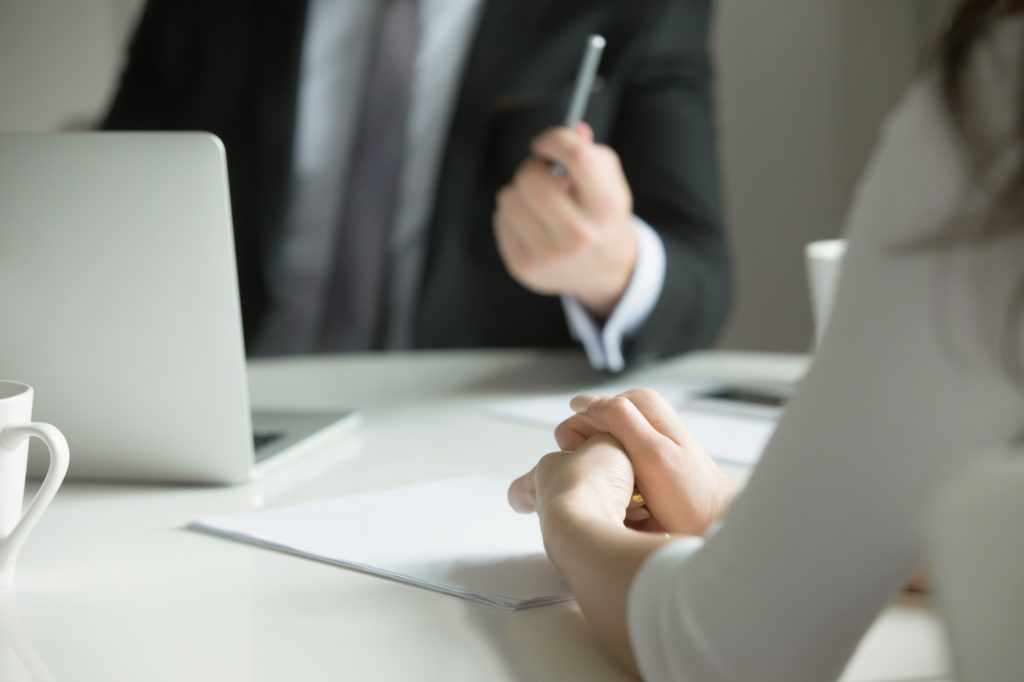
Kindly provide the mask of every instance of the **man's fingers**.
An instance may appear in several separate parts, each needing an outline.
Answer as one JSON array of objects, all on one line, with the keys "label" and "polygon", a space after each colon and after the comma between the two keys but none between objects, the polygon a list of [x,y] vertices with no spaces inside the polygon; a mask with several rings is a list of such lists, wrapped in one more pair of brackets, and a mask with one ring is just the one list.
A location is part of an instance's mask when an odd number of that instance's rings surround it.
[{"label": "man's fingers", "polygon": [[[538,178],[532,177],[521,171],[517,176],[514,184],[503,189],[498,196],[498,219],[502,221],[506,230],[515,235],[532,262],[542,261],[566,251],[571,245],[573,237],[570,231],[561,227],[559,217],[553,214],[556,208],[564,213],[571,209],[564,206],[555,207],[557,200],[544,194],[550,192],[550,188],[538,189]],[[567,203],[571,201],[563,189],[555,188]]]},{"label": "man's fingers", "polygon": [[496,237],[499,241],[499,250],[512,271],[521,273],[537,265],[558,249],[548,229],[537,220],[532,211],[516,189],[509,187],[499,192],[499,206],[495,218]]},{"label": "man's fingers", "polygon": [[588,204],[599,201],[604,194],[608,183],[605,162],[597,146],[572,129],[562,127],[549,129],[536,138],[531,145],[533,153],[542,158],[559,164],[566,168],[581,199]]},{"label": "man's fingers", "polygon": [[510,486],[508,492],[508,500],[510,505],[516,512],[523,513],[532,513],[536,511],[535,498],[534,469],[528,473],[514,480]]},{"label": "man's fingers", "polygon": [[509,209],[508,216],[511,227],[519,232],[522,238],[527,241],[531,255],[538,258],[561,248],[564,238],[553,226],[551,218],[543,213],[530,196],[531,188],[535,183],[526,170],[521,170],[515,177],[510,194],[506,200]]},{"label": "man's fingers", "polygon": [[573,129],[583,138],[588,142],[593,142],[595,138],[594,132],[590,125],[585,122],[579,122]]},{"label": "man's fingers", "polygon": [[508,216],[499,210],[494,217],[494,230],[497,247],[503,261],[509,269],[513,270],[529,260],[529,253],[526,245],[520,234],[510,226]]},{"label": "man's fingers", "polygon": [[525,165],[517,176],[517,185],[522,199],[533,216],[546,227],[553,243],[563,250],[570,250],[579,246],[589,238],[588,220],[578,205],[564,186],[564,180],[553,176],[547,164],[537,158]]}]

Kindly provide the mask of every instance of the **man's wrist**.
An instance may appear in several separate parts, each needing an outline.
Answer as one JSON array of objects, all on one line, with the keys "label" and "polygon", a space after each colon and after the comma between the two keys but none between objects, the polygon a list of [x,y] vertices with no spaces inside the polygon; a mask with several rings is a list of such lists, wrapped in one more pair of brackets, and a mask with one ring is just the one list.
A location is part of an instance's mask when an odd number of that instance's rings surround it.
[{"label": "man's wrist", "polygon": [[638,254],[638,239],[633,225],[628,225],[629,236],[625,243],[625,248],[617,254],[622,259],[609,268],[603,270],[586,286],[577,291],[567,292],[579,301],[594,318],[604,320],[608,318],[626,291],[633,276]]}]

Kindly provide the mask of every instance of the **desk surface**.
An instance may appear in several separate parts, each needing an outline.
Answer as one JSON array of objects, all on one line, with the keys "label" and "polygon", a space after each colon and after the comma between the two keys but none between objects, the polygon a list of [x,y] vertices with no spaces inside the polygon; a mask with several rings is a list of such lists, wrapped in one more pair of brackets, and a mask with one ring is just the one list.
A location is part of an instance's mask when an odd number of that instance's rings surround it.
[{"label": "desk surface", "polygon": [[[17,589],[0,594],[0,677],[4,680],[307,680],[621,680],[625,677],[595,645],[572,603],[511,613],[316,562],[182,530],[194,518],[476,472],[515,477],[555,445],[548,430],[493,420],[484,411],[494,400],[575,389],[601,381],[576,354],[516,351],[388,355],[253,363],[250,374],[254,404],[259,407],[358,407],[366,419],[354,442],[334,442],[258,482],[230,489],[67,483],[31,537],[20,557]],[[922,600],[907,597],[888,609],[866,638],[846,674],[845,680],[943,680],[948,669],[937,621]],[[629,383],[695,377],[744,381],[792,381],[805,367],[797,356],[708,353],[670,362],[627,377]]]}]

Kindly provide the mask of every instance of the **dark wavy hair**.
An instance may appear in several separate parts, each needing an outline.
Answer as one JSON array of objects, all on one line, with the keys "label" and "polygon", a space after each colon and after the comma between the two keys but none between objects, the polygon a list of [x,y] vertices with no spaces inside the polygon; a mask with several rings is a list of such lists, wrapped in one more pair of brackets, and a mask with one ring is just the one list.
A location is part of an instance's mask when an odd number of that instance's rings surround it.
[{"label": "dark wavy hair", "polygon": [[[942,93],[953,123],[962,137],[969,155],[972,174],[980,185],[988,178],[994,164],[1007,143],[1006,139],[992,139],[990,132],[985,130],[969,94],[966,79],[972,54],[978,43],[1002,20],[1024,13],[1024,0],[963,0],[956,8],[939,44],[938,59],[941,70]],[[993,198],[983,215],[955,221],[936,234],[929,237],[920,245],[937,248],[986,244],[1013,233],[1024,231],[1024,161],[1019,161],[1006,180],[996,188]],[[1024,277],[1013,291],[1010,310],[1005,320],[1002,354],[1015,379],[1024,383],[1024,359],[1020,344],[1024,315]],[[1024,86],[1016,96],[1018,104],[1011,142],[1024,146]],[[1024,75],[1024,58],[1019,68]]]}]

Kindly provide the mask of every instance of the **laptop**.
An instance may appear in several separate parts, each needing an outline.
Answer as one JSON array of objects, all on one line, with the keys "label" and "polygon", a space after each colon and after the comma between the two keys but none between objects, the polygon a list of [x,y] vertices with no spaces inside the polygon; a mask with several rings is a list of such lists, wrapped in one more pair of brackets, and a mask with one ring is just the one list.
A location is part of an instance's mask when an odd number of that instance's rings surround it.
[{"label": "laptop", "polygon": [[228,484],[249,481],[356,424],[357,415],[351,411],[252,413],[250,409],[224,147],[215,136],[199,133],[63,133],[59,134],[0,134],[0,377],[26,382],[36,388],[33,419],[53,423],[67,436],[71,452],[69,476],[90,479]]}]

